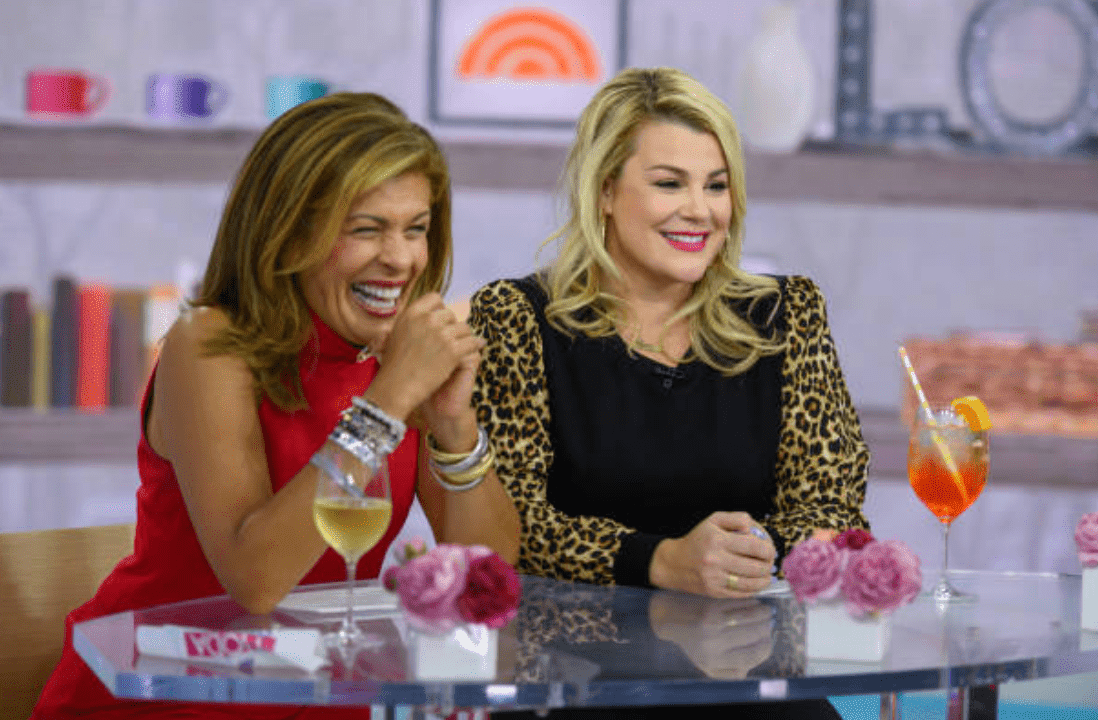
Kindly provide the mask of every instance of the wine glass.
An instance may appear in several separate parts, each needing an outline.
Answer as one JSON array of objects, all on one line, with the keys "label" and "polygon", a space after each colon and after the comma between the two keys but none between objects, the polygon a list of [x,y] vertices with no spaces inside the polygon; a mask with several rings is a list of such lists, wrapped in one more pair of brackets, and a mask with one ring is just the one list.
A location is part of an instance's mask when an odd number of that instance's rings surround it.
[{"label": "wine glass", "polygon": [[347,568],[347,610],[339,630],[325,637],[328,644],[344,651],[364,647],[375,647],[383,643],[379,638],[367,636],[358,627],[354,620],[353,591],[358,560],[379,542],[389,526],[392,513],[392,502],[387,464],[384,460],[376,472],[329,441],[313,459],[320,468],[313,505],[313,516],[316,527],[327,543],[344,558]]},{"label": "wine glass", "polygon": [[948,545],[951,523],[975,501],[985,486],[989,464],[988,434],[986,430],[973,431],[965,420],[949,406],[930,408],[930,413],[919,412],[912,426],[908,458],[908,477],[914,493],[940,521],[943,532],[943,559],[941,576],[931,592],[938,603],[954,603],[974,600],[975,596],[958,590],[948,580]]}]

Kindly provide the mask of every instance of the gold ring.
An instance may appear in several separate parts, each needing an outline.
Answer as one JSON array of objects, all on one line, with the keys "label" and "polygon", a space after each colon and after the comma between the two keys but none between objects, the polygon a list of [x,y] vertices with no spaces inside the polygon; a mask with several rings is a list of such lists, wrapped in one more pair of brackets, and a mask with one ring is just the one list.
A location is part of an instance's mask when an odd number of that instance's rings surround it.
[{"label": "gold ring", "polygon": [[740,578],[735,574],[729,573],[727,577],[726,585],[729,590],[734,591],[738,590],[739,586]]}]

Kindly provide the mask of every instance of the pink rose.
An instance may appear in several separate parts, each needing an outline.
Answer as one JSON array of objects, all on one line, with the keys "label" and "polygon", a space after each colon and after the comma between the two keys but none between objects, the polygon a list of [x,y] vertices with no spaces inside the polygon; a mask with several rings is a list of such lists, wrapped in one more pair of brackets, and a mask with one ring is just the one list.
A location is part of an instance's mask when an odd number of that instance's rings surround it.
[{"label": "pink rose", "polygon": [[1082,516],[1075,529],[1074,537],[1078,550],[1080,562],[1086,568],[1098,567],[1098,512],[1092,512]]},{"label": "pink rose", "polygon": [[487,555],[477,554],[477,558],[470,561],[465,590],[457,599],[457,606],[462,618],[468,622],[483,623],[491,628],[501,628],[516,616],[522,592],[520,580],[514,569],[497,554],[490,551]]},{"label": "pink rose", "polygon": [[838,547],[842,549],[861,550],[868,544],[875,541],[874,536],[864,529],[856,528],[846,530],[835,537],[832,542]]},{"label": "pink rose", "polygon": [[472,545],[468,546],[465,546],[465,550],[467,559],[470,563],[474,560],[495,554],[494,551],[486,546],[480,545]]},{"label": "pink rose", "polygon": [[457,598],[465,588],[468,564],[465,548],[458,545],[440,544],[428,553],[412,558],[398,568],[395,577],[400,602],[411,625],[427,632],[446,632],[461,623],[462,619],[456,605]]},{"label": "pink rose", "polygon": [[392,545],[390,549],[390,554],[397,564],[401,564],[418,556],[425,554],[428,550],[426,541],[421,536],[414,536],[401,543]]},{"label": "pink rose", "polygon": [[797,544],[782,562],[782,571],[796,597],[802,602],[810,602],[833,599],[839,592],[846,552],[831,542],[818,539],[809,539]]},{"label": "pink rose", "polygon": [[841,587],[849,612],[857,617],[869,614],[890,612],[914,599],[921,589],[922,577],[920,560],[904,543],[897,541],[880,541],[868,544],[861,551],[851,552],[842,576]]}]

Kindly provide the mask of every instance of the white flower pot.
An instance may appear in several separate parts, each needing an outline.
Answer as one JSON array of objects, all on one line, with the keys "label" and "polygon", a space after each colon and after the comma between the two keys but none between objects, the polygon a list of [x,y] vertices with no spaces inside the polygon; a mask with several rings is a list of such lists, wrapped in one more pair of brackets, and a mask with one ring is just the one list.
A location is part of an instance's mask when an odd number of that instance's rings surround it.
[{"label": "white flower pot", "polygon": [[408,639],[408,655],[409,671],[414,680],[486,680],[495,678],[497,673],[498,631],[481,624],[460,625],[449,632],[433,634],[409,628]]},{"label": "white flower pot", "polygon": [[890,639],[891,616],[887,614],[857,618],[851,616],[842,602],[811,605],[807,606],[807,654],[809,658],[870,662],[880,661],[887,651]]},{"label": "white flower pot", "polygon": [[1081,605],[1081,628],[1098,631],[1098,568],[1084,568],[1082,572]]}]

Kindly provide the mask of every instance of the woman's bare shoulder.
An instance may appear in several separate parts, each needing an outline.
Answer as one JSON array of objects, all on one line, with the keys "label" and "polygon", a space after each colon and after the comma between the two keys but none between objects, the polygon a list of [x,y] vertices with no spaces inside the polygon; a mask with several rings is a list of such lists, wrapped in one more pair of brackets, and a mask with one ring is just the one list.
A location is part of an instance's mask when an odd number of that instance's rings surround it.
[{"label": "woman's bare shoulder", "polygon": [[160,345],[160,363],[162,370],[172,367],[202,372],[203,368],[217,372],[235,369],[250,377],[244,358],[229,354],[211,354],[207,344],[223,331],[231,328],[232,321],[228,313],[217,307],[194,307],[184,309],[165,335]]},{"label": "woman's bare shoulder", "polygon": [[202,344],[211,339],[221,332],[231,327],[232,322],[228,313],[221,308],[209,306],[184,308],[165,336],[165,341],[177,341],[181,344]]}]

